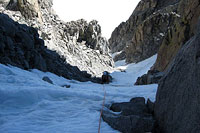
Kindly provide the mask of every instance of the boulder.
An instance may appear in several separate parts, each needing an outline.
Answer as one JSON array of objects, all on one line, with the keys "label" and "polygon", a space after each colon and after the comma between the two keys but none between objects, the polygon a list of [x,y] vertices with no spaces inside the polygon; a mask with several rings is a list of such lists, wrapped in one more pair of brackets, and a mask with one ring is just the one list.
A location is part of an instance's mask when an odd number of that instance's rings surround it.
[{"label": "boulder", "polygon": [[[138,97],[130,100],[130,102],[117,103],[113,103],[110,108],[110,110],[104,110],[103,113],[102,117],[105,122],[106,122],[113,128],[120,131],[120,132],[129,133],[135,132],[140,133],[150,132],[153,131],[154,127],[154,122],[155,122],[151,113],[148,112],[148,108],[146,104],[145,103],[145,99],[142,97]],[[115,112],[121,112],[119,113],[113,113]]]},{"label": "boulder", "polygon": [[142,133],[151,132],[153,129],[154,125],[154,121],[152,116],[140,117],[142,116],[132,115],[126,116],[120,115],[116,115],[113,113],[104,111],[102,117],[104,121],[108,123],[111,127],[124,133],[134,133],[134,132],[138,133]]}]

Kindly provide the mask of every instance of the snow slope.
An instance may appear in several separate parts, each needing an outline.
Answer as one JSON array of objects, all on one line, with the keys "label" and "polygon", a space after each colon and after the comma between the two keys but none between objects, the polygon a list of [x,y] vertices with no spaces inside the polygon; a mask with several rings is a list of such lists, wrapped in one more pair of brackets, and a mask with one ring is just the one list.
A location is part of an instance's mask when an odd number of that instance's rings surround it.
[{"label": "snow slope", "polygon": [[[102,85],[89,82],[84,83],[72,80],[68,80],[50,73],[45,73],[37,70],[27,71],[11,66],[7,66],[0,64],[0,133],[81,133],[93,133],[98,131],[98,125],[101,106],[103,99],[104,93]],[[123,65],[123,62],[117,62],[116,65],[118,66],[112,74],[114,81],[110,84],[105,85],[106,93],[106,106],[107,106],[114,102],[121,102],[128,101],[132,98],[138,96],[142,96],[146,98],[149,98],[154,101],[157,88],[157,84],[144,86],[133,86],[134,83],[137,77],[147,72],[148,69],[152,66],[156,59],[156,55],[138,64]],[[104,122],[101,123],[101,133],[114,133],[118,132],[110,127]],[[54,85],[47,83],[42,80],[42,76],[48,76],[54,83]],[[62,85],[71,85],[71,88],[63,88]],[[127,72],[121,72],[118,70],[124,70]]]}]

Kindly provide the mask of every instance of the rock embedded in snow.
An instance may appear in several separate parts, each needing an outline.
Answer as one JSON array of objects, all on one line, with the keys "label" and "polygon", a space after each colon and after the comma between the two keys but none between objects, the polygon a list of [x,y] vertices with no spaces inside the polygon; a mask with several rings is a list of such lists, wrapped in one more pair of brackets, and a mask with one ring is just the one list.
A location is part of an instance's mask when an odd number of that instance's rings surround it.
[{"label": "rock embedded in snow", "polygon": [[142,85],[153,84],[157,84],[160,80],[164,74],[164,72],[160,72],[156,70],[150,70],[146,73],[148,74],[141,75],[143,76],[137,78],[137,80],[134,85]]},{"label": "rock embedded in snow", "polygon": [[136,98],[132,98],[130,101],[131,103],[138,104],[145,104],[145,98],[143,97],[134,97]]},{"label": "rock embedded in snow", "polygon": [[145,103],[145,99],[142,97],[138,97],[130,100],[130,102],[117,103],[113,103],[110,108],[112,111],[117,112],[121,112],[118,115],[110,111],[106,110],[103,113],[102,117],[104,121],[108,123],[111,127],[118,130],[122,132],[129,133],[136,132],[140,133],[148,132],[152,132],[154,127],[154,122],[155,122],[151,113],[148,112],[149,108],[148,107]]},{"label": "rock embedded in snow", "polygon": [[51,84],[53,84],[53,81],[48,77],[46,76],[41,79]]},{"label": "rock embedded in snow", "polygon": [[62,85],[62,87],[66,88],[70,88],[72,86],[68,85]]},{"label": "rock embedded in snow", "polygon": [[120,115],[116,115],[112,113],[108,112],[104,112],[103,117],[104,121],[105,121],[113,128],[120,131],[120,132],[127,133],[135,133],[133,132],[140,133],[151,132],[153,129],[154,125],[154,121],[152,116],[141,117],[141,116],[134,115],[124,116]]}]

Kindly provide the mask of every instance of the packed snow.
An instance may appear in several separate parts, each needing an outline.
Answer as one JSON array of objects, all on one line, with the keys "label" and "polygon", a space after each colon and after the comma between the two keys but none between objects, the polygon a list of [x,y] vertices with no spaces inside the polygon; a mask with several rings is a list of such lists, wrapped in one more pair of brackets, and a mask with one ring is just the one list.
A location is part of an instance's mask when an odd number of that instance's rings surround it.
[{"label": "packed snow", "polygon": [[[11,66],[7,66],[0,64],[0,133],[81,133],[94,133],[98,131],[99,117],[104,95],[103,85],[90,82],[80,82],[73,80],[68,80],[62,77],[59,77],[54,74],[47,72],[46,73],[36,70],[26,71],[16,67]],[[138,77],[147,72],[154,63],[156,59],[156,55],[148,59],[137,64],[132,64],[126,65],[124,61],[117,62],[115,70],[111,74],[114,79],[112,83],[104,85],[106,92],[106,99],[105,103],[107,107],[114,102],[122,102],[129,101],[131,98],[141,96],[146,98],[150,98],[154,102],[157,88],[157,84],[142,86],[134,86],[134,83]],[[109,125],[102,121],[101,126],[101,133],[114,133],[118,132],[110,127]],[[45,76],[49,77],[53,82],[53,84],[49,84],[41,79]],[[70,88],[60,87],[64,85],[70,85]]]}]

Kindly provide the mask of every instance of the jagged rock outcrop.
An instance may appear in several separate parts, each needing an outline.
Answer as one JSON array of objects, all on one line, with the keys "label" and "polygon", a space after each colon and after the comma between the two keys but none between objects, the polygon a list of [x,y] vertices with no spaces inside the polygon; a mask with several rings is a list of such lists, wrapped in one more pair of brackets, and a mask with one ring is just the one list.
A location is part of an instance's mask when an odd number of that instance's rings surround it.
[{"label": "jagged rock outcrop", "polygon": [[110,43],[110,47],[112,52],[120,52],[114,59],[115,61],[121,59],[125,59],[128,63],[141,61],[157,53],[158,52],[157,60],[153,68],[155,70],[163,71],[167,69],[170,63],[179,50],[185,42],[189,40],[191,36],[193,36],[195,31],[195,27],[197,20],[200,15],[199,13],[200,9],[198,0],[186,1],[188,0],[171,0],[167,1],[163,0],[152,0],[148,1],[146,0],[142,0],[127,21],[120,24],[114,31],[109,41]]},{"label": "jagged rock outcrop", "polygon": [[200,85],[200,46],[200,24],[198,28],[198,33],[187,42],[183,46],[176,56],[174,60],[171,64],[168,70],[160,82],[156,96],[155,109],[155,117],[157,121],[158,127],[157,126],[158,132],[173,133],[184,133],[188,132],[193,133],[199,133],[200,131],[199,119],[200,115],[200,89],[199,91]]},{"label": "jagged rock outcrop", "polygon": [[[94,49],[95,50],[99,50],[101,54],[107,54],[109,52],[108,43],[106,39],[101,37],[101,28],[97,21],[96,20],[90,21],[88,25],[86,21],[85,24],[83,28],[78,30],[79,32],[78,40],[76,41],[80,42],[85,41],[87,46],[90,48]],[[84,21],[83,19],[82,21]]]},{"label": "jagged rock outcrop", "polygon": [[[12,6],[8,8],[1,7],[0,12],[7,14],[13,19],[21,24],[26,24],[33,27],[37,29],[41,38],[45,41],[45,46],[50,50],[55,51],[68,63],[74,66],[77,66],[81,71],[85,71],[89,72],[93,76],[100,76],[104,70],[108,70],[107,71],[111,70],[114,65],[112,58],[109,54],[108,43],[106,39],[101,36],[101,28],[95,20],[88,23],[85,20],[81,19],[77,21],[67,22],[61,21],[52,8],[53,2],[52,0],[40,0],[37,4],[36,0],[25,0],[27,1],[21,1],[26,3],[21,3],[17,0],[18,11],[15,7],[12,11]],[[16,3],[16,0],[12,1],[9,5]]]},{"label": "jagged rock outcrop", "polygon": [[74,67],[67,63],[63,57],[58,54],[54,51],[47,49],[47,48],[44,44],[44,40],[40,39],[37,30],[24,24],[18,24],[20,23],[14,21],[7,16],[7,15],[0,13],[0,63],[7,64],[8,64],[19,67],[26,70],[35,68],[43,71],[47,71],[52,72],[60,76],[62,76],[69,79],[75,79],[81,81],[87,81],[100,82],[96,79],[92,79],[90,74],[85,73],[87,72],[82,72],[76,67]]}]

